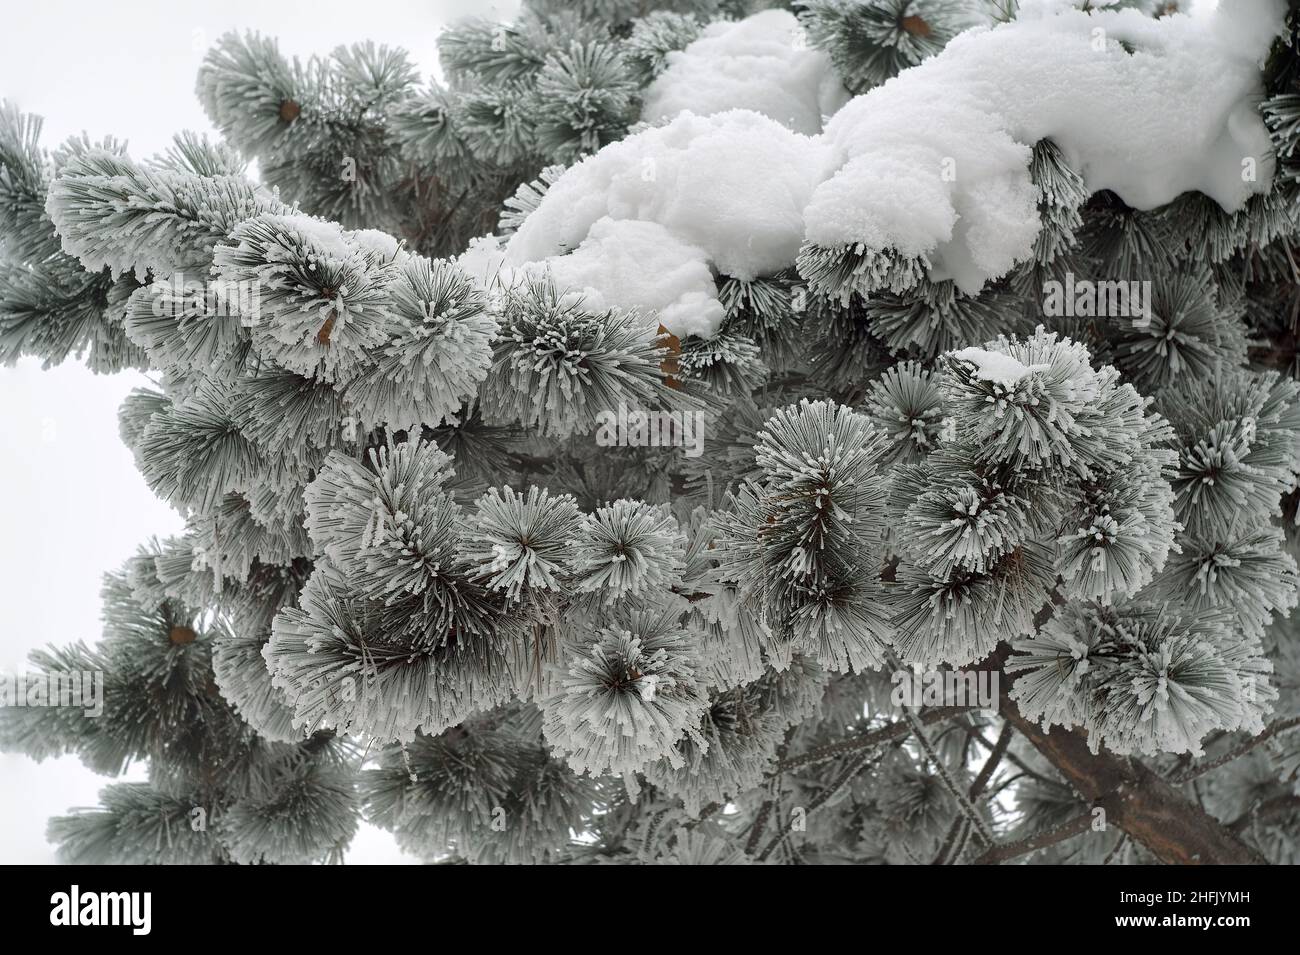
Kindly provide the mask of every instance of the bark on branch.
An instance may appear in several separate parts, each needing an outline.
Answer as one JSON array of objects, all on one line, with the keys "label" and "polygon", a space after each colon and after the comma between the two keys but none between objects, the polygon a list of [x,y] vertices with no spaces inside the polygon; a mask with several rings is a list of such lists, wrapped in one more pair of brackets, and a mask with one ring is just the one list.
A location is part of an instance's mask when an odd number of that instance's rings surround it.
[{"label": "bark on branch", "polygon": [[1054,727],[1048,732],[1022,715],[1009,694],[1013,679],[1002,668],[1010,649],[1004,643],[995,654],[975,668],[998,671],[1000,691],[999,713],[1046,757],[1087,804],[1105,808],[1109,824],[1113,823],[1167,864],[1267,864],[1267,860],[1228,828],[1139,761],[1105,752],[1093,754],[1088,748],[1085,732]]},{"label": "bark on branch", "polygon": [[1060,842],[1089,830],[1092,820],[1092,812],[1085,812],[1072,818],[1058,826],[1022,840],[992,847],[972,861],[973,865],[997,864]]}]

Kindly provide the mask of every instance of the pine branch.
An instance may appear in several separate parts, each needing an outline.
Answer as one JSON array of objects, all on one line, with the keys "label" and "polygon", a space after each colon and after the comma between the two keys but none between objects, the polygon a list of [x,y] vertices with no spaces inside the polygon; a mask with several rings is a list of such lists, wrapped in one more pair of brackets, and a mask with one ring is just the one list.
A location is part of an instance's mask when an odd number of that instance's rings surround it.
[{"label": "pine branch", "polygon": [[1124,849],[1128,843],[1128,835],[1125,833],[1121,833],[1120,837],[1116,842],[1115,846],[1110,850],[1103,861],[1102,865],[1109,865],[1119,858]]},{"label": "pine branch", "polygon": [[1240,840],[1234,831],[1191,802],[1176,789],[1141,762],[1104,752],[1091,753],[1084,733],[1055,726],[1049,732],[1023,716],[1009,694],[1014,679],[1002,669],[1010,650],[1005,644],[975,669],[999,670],[1000,714],[1045,756],[1087,803],[1106,807],[1109,820],[1167,864],[1268,864],[1260,852]]},{"label": "pine branch", "polygon": [[[994,747],[971,785],[968,796],[972,800],[978,798],[983,792],[1006,753],[1014,732],[1010,724],[1004,723]],[[967,824],[961,819],[955,819],[939,851],[931,865],[943,865],[947,861],[955,861],[960,855],[961,847],[955,845],[960,834],[963,842],[967,834]]]},{"label": "pine branch", "polygon": [[746,854],[752,856],[757,850],[764,829],[773,809],[774,802],[771,798],[763,801],[751,828],[744,850]]},{"label": "pine branch", "polygon": [[984,790],[1006,754],[1014,732],[1010,725],[1004,723],[1003,727],[991,753],[972,784],[969,795],[973,799],[979,796]]},{"label": "pine branch", "polygon": [[1241,834],[1253,823],[1287,816],[1300,810],[1300,797],[1290,793],[1286,793],[1267,800],[1255,806],[1228,824],[1227,828],[1234,833]]},{"label": "pine branch", "polygon": [[[1033,779],[1041,785],[1053,788],[1060,788],[1066,785],[1058,779],[1054,779],[1032,768],[1020,757],[1013,752],[1008,751],[1003,757],[1020,771],[1017,777]],[[971,733],[985,748],[991,752],[995,744],[988,741],[983,735],[972,729]],[[999,786],[998,792],[1005,787],[1005,782]]]},{"label": "pine branch", "polygon": [[970,837],[973,830],[969,823],[965,823],[952,856],[952,864],[960,863],[971,843]]},{"label": "pine branch", "polygon": [[959,816],[952,821],[943,842],[930,865],[945,865],[957,857],[954,850],[959,838],[965,836],[969,827],[969,823],[964,816]]},{"label": "pine branch", "polygon": [[1242,743],[1228,752],[1205,763],[1196,764],[1179,774],[1171,778],[1171,782],[1178,784],[1186,783],[1231,762],[1255,749],[1272,738],[1300,726],[1300,716],[1276,720],[1258,735]]},{"label": "pine branch", "polygon": [[998,864],[1058,843],[1088,831],[1093,819],[1091,810],[1068,820],[1058,826],[1045,830],[1023,840],[991,847],[973,861],[972,864],[983,865]]},{"label": "pine branch", "polygon": [[[804,818],[812,815],[814,811],[826,803],[845,787],[852,778],[879,761],[879,757],[868,753],[849,764],[832,783],[823,790],[805,807]],[[758,856],[756,861],[763,862],[776,847],[786,841],[793,830],[792,823],[775,836]]]},{"label": "pine branch", "polygon": [[992,832],[971,801],[960,789],[928,739],[911,708],[904,707],[905,717],[913,729],[913,733],[942,783],[956,802],[960,811],[975,829],[985,844],[993,844],[995,840]]},{"label": "pine branch", "polygon": [[[801,755],[778,763],[771,771],[773,775],[790,771],[904,738],[913,733],[913,727],[906,721],[900,721],[845,740],[819,747]],[[917,719],[920,725],[927,726],[948,721],[970,712],[963,707],[942,707],[923,712]]]}]

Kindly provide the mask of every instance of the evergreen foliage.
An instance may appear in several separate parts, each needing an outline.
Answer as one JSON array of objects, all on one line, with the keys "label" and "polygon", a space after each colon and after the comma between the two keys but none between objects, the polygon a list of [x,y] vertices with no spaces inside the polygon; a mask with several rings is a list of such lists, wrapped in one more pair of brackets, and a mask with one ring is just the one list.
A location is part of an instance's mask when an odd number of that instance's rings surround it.
[{"label": "evergreen foliage", "polygon": [[[157,387],[133,392],[120,411],[121,434],[150,488],[185,517],[183,535],[150,543],[105,582],[103,639],[34,653],[31,674],[103,673],[103,714],[65,707],[0,707],[0,745],[41,758],[72,753],[106,776],[145,761],[149,781],[108,785],[98,808],[55,817],[48,832],[69,862],[292,864],[340,860],[362,819],[392,831],[402,848],[427,862],[669,864],[970,862],[1090,811],[1067,767],[1035,748],[1033,729],[1084,734],[1093,753],[1137,758],[1211,813],[1237,856],[1291,863],[1300,851],[1300,724],[1296,488],[1299,475],[1300,8],[1292,1],[1260,77],[1256,119],[1271,145],[1257,189],[1234,210],[1198,191],[1148,209],[1129,206],[1048,134],[1018,147],[1038,228],[1025,254],[974,293],[939,258],[891,244],[796,241],[781,268],[745,275],[744,254],[721,260],[707,228],[682,240],[708,263],[721,323],[714,335],[672,333],[651,307],[630,307],[565,279],[591,262],[590,237],[546,260],[510,258],[561,178],[642,131],[641,98],[689,46],[766,3],[531,3],[512,24],[464,21],[437,38],[446,81],[425,86],[402,52],[363,42],[300,62],[257,34],[224,36],[204,59],[196,90],[222,141],[181,133],[166,154],[139,162],[114,141],[42,147],[39,119],[0,104],[0,360],[83,358],[95,371],[150,368]],[[931,59],[988,16],[961,0],[811,0],[790,17],[836,82],[859,98]],[[1006,857],[1040,862],[1172,861],[1144,843],[1139,812],[1123,833],[1087,831]],[[965,708],[895,698],[899,675],[999,676],[1001,693]],[[1108,282],[1149,289],[1143,312],[1108,315]],[[616,174],[600,200],[633,208],[645,196]],[[1070,282],[1070,308],[1053,307],[1050,287]]]}]

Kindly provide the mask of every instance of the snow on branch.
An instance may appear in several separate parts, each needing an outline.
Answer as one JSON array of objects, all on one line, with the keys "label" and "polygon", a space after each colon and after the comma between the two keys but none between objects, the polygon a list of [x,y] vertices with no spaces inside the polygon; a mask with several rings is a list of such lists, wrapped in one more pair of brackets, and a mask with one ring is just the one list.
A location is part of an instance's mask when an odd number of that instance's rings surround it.
[{"label": "snow on branch", "polygon": [[[714,334],[722,322],[722,309],[702,300],[691,262],[743,281],[774,274],[795,263],[816,291],[835,297],[911,289],[927,276],[972,295],[1032,256],[1042,227],[1031,169],[1033,145],[1052,140],[1090,193],[1110,189],[1132,208],[1153,209],[1188,191],[1202,192],[1230,213],[1270,187],[1274,165],[1268,131],[1255,107],[1261,91],[1259,67],[1282,24],[1281,0],[1228,0],[1211,16],[1149,18],[1134,10],[1075,10],[1048,3],[1027,4],[1016,22],[961,33],[940,53],[851,101],[812,135],[746,108],[703,116],[690,111],[606,147],[564,172],[504,246],[500,265],[517,269],[537,262],[576,279],[608,306],[660,310],[673,333]],[[715,49],[714,78],[726,77],[737,27],[676,54],[661,86]],[[627,282],[622,262],[651,252],[674,257],[668,279],[651,288]],[[712,96],[709,85],[690,102],[704,113],[738,100]],[[691,99],[662,94],[648,116]]]}]

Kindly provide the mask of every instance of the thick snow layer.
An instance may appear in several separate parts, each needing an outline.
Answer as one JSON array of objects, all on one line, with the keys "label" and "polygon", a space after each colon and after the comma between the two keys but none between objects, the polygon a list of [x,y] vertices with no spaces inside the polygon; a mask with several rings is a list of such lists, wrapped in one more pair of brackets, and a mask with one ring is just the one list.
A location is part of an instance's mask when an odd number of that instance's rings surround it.
[{"label": "thick snow layer", "polygon": [[949,353],[952,358],[969,362],[974,366],[976,376],[982,380],[998,383],[1010,388],[1029,374],[1047,370],[1052,366],[1045,364],[1027,366],[1015,358],[1007,354],[971,347]]},{"label": "thick snow layer", "polygon": [[597,222],[607,217],[656,222],[684,241],[700,248],[720,272],[747,280],[791,265],[802,241],[803,213],[815,187],[828,175],[828,149],[819,139],[794,133],[771,119],[749,111],[738,110],[704,118],[686,112],[663,127],[648,130],[607,146],[568,170],[551,186],[535,211],[528,216],[506,246],[507,263],[517,265],[576,249]]},{"label": "thick snow layer", "polygon": [[358,248],[348,242],[348,234],[338,225],[331,221],[310,216],[303,213],[295,212],[278,216],[277,218],[282,227],[296,229],[313,245],[313,252],[338,260],[345,260],[355,255]]},{"label": "thick snow layer", "polygon": [[1038,226],[1028,168],[1030,145],[1050,137],[1093,192],[1109,188],[1135,209],[1152,209],[1187,191],[1202,191],[1228,210],[1240,208],[1251,194],[1265,190],[1271,177],[1270,140],[1254,106],[1260,87],[1259,65],[1281,23],[1282,0],[1226,0],[1213,15],[1194,18],[1182,14],[1153,20],[1132,9],[1085,12],[1038,6],[1016,23],[959,34],[939,55],[849,103],[828,123],[824,138],[831,144],[838,172],[819,188],[807,210],[807,238],[826,247],[855,243],[929,256],[935,278],[952,277],[963,290],[973,291],[1029,255]]},{"label": "thick snow layer", "polygon": [[351,231],[348,236],[354,243],[379,261],[391,262],[403,258],[405,254],[396,238],[383,231],[371,229]]},{"label": "thick snow layer", "polygon": [[[1029,3],[1021,21],[963,32],[938,55],[844,105],[819,136],[803,135],[753,111],[739,110],[703,117],[690,113],[606,147],[563,173],[508,242],[503,261],[514,268],[584,248],[588,255],[616,256],[621,243],[642,252],[645,233],[602,226],[602,237],[584,246],[597,222],[624,220],[657,223],[672,240],[674,257],[692,246],[714,271],[746,280],[790,267],[804,239],[825,246],[853,245],[927,258],[934,279],[951,278],[961,290],[972,294],[1028,256],[1040,226],[1028,165],[1033,143],[1051,137],[1093,191],[1110,188],[1134,208],[1151,209],[1186,191],[1202,191],[1231,212],[1268,187],[1273,173],[1268,134],[1256,110],[1261,62],[1281,25],[1284,0],[1224,0],[1215,12],[1194,18],[1181,14],[1151,20],[1134,10],[1079,11],[1048,2]],[[616,273],[585,262],[572,267],[588,277]],[[711,318],[696,316],[696,327],[713,326]]]},{"label": "thick snow layer", "polygon": [[[757,113],[740,110],[704,117],[685,113],[669,123],[607,146],[563,174],[506,244],[504,264],[513,268],[546,261],[556,275],[573,275],[603,294],[609,305],[635,302],[638,308],[676,308],[658,318],[670,331],[712,335],[723,318],[712,280],[703,282],[711,267],[727,275],[748,280],[790,266],[803,239],[803,212],[816,185],[826,176],[828,148],[818,139],[800,135]],[[673,275],[655,274],[655,265],[668,265]],[[638,256],[645,274],[632,278]],[[689,255],[700,268],[685,267]],[[654,226],[640,229],[614,222]],[[617,286],[632,283],[624,293]],[[575,264],[562,261],[577,255]]]},{"label": "thick snow layer", "polygon": [[490,289],[494,283],[500,279],[502,270],[505,269],[505,254],[500,237],[485,235],[471,240],[466,250],[455,258],[455,264],[460,268],[484,289]]},{"label": "thick snow layer", "polygon": [[547,259],[541,266],[548,269],[559,287],[584,291],[587,307],[596,310],[612,307],[641,312],[656,329],[660,323],[679,338],[691,334],[711,338],[725,315],[716,295],[716,285],[703,250],[682,241],[659,223],[635,220],[618,220],[606,217],[596,222],[583,242],[570,254]]},{"label": "thick snow layer", "polygon": [[725,317],[707,255],[699,248],[684,242],[655,222],[606,218],[597,221],[581,244],[570,254],[553,256],[514,267],[507,264],[500,240],[487,235],[474,240],[455,263],[487,290],[494,285],[517,286],[530,278],[549,274],[559,288],[569,291],[589,311],[602,311],[609,308],[638,313],[652,333],[661,325],[678,337],[693,335],[711,338]]},{"label": "thick snow layer", "polygon": [[641,119],[653,123],[689,111],[702,116],[735,109],[746,109],[761,113],[795,131],[809,135],[821,132],[824,118],[833,114],[850,99],[827,54],[807,46],[806,38],[794,15],[784,10],[766,10],[738,22],[715,22],[705,29],[699,39],[667,57],[668,67],[646,90]]}]

